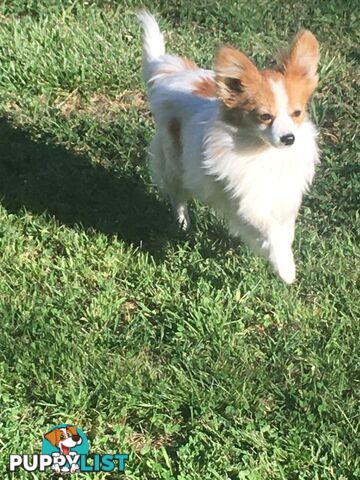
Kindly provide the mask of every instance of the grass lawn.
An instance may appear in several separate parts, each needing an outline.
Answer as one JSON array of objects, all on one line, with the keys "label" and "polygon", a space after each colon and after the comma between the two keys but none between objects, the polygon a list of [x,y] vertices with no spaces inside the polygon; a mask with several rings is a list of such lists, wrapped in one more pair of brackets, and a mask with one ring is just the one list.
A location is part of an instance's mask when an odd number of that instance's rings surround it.
[{"label": "grass lawn", "polygon": [[[320,129],[321,163],[311,192],[307,195],[298,220],[295,247],[298,281],[290,288],[276,279],[267,264],[232,239],[212,211],[201,205],[192,205],[193,230],[186,235],[178,231],[167,204],[151,184],[145,154],[154,129],[140,76],[141,34],[134,17],[136,1],[2,0],[0,7],[0,321],[0,479],[12,478],[7,471],[8,453],[39,453],[42,435],[58,423],[75,423],[90,437],[92,453],[128,452],[130,456],[125,475],[81,474],[85,479],[170,480],[298,480],[345,480],[360,478],[360,414],[359,195],[359,59],[360,25],[358,1],[310,0],[299,2],[276,0],[174,1],[143,2],[156,14],[167,37],[168,50],[187,56],[210,68],[216,47],[225,42],[242,47],[262,66],[303,26],[313,30],[321,44],[320,84],[310,109]],[[49,478],[49,474],[22,473],[15,478]]]}]

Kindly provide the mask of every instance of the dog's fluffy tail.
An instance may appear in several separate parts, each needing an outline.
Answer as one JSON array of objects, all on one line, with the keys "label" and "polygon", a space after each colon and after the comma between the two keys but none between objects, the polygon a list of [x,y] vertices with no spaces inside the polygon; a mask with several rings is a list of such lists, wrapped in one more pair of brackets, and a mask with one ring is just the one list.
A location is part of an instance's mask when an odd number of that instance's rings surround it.
[{"label": "dog's fluffy tail", "polygon": [[144,42],[143,51],[143,77],[146,83],[148,82],[154,74],[157,66],[159,57],[165,54],[165,45],[164,38],[154,17],[146,10],[142,10],[137,13],[137,18],[143,30],[144,34],[143,38]]}]

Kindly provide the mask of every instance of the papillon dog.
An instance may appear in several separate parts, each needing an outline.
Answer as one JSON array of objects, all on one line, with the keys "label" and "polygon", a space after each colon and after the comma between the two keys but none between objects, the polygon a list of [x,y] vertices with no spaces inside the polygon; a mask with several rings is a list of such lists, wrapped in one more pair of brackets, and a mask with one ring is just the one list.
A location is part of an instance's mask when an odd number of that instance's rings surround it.
[{"label": "papillon dog", "polygon": [[156,132],[150,148],[150,162],[154,181],[170,200],[180,227],[185,230],[190,226],[187,204],[191,198],[196,198],[214,208],[226,221],[232,234],[240,237],[252,250],[268,259],[281,279],[288,284],[293,283],[296,275],[292,249],[295,229],[295,221],[304,193],[312,182],[315,166],[318,161],[317,132],[306,112],[308,102],[318,82],[317,67],[319,59],[319,47],[315,36],[308,30],[299,31],[288,50],[280,55],[275,69],[259,70],[247,56],[236,48],[224,45],[216,54],[214,71],[200,68],[191,60],[166,53],[163,35],[154,17],[148,11],[140,11],[137,16],[144,33],[143,64],[143,77],[148,89],[151,108],[156,124]]}]

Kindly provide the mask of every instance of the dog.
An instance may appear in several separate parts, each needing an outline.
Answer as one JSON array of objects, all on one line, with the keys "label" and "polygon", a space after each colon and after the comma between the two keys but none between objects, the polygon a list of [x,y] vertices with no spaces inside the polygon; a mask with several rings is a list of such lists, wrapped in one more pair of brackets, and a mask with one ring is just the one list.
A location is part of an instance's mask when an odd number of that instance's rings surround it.
[{"label": "dog", "polygon": [[288,50],[280,55],[274,69],[259,70],[243,52],[231,46],[223,46],[216,54],[214,71],[200,68],[189,59],[170,55],[165,52],[164,38],[155,19],[149,12],[142,10],[136,15],[143,30],[143,78],[147,85],[149,98],[156,125],[156,132],[150,147],[150,163],[154,182],[169,197],[181,229],[187,230],[190,225],[187,202],[194,197],[210,205],[226,220],[231,234],[240,237],[254,252],[267,258],[280,278],[289,285],[295,281],[296,273],[292,249],[296,217],[304,194],[312,182],[316,165],[319,160],[316,138],[318,132],[306,113],[307,104],[317,85],[318,77],[319,45],[314,35],[308,30],[300,31],[293,40]]},{"label": "dog", "polygon": [[[58,448],[60,453],[56,453],[52,455],[68,455],[71,453],[71,449],[76,446],[81,444],[82,440],[80,436],[77,431],[76,426],[68,425],[63,428],[56,428],[49,432],[44,436],[54,447]],[[69,470],[68,467],[63,467],[61,470],[59,464],[54,464],[54,469],[58,474],[61,471],[65,472]],[[75,473],[79,468],[77,464],[73,464],[71,467],[71,473]]]}]

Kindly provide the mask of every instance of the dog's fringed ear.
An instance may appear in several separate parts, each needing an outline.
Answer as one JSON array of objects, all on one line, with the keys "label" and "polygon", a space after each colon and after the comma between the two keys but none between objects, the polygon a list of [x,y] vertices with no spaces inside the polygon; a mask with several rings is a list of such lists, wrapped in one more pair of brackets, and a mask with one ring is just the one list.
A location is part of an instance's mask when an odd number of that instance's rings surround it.
[{"label": "dog's fringed ear", "polygon": [[67,431],[73,436],[74,435],[78,435],[77,429],[75,425],[70,425],[66,427]]},{"label": "dog's fringed ear", "polygon": [[59,438],[59,434],[58,429],[54,429],[46,434],[45,436],[44,434],[44,438],[48,440],[53,446],[57,446],[58,444]]},{"label": "dog's fringed ear", "polygon": [[319,45],[315,36],[309,30],[303,30],[297,34],[292,43],[288,52],[281,54],[278,60],[278,65],[281,72],[289,76],[296,76],[308,81],[315,88],[318,80],[317,69],[320,55],[319,52]]},{"label": "dog's fringed ear", "polygon": [[249,90],[254,88],[259,79],[260,75],[256,67],[247,56],[235,48],[225,46],[219,50],[215,59],[215,66],[217,90],[217,94],[227,107],[234,108],[244,102],[246,96]]}]

